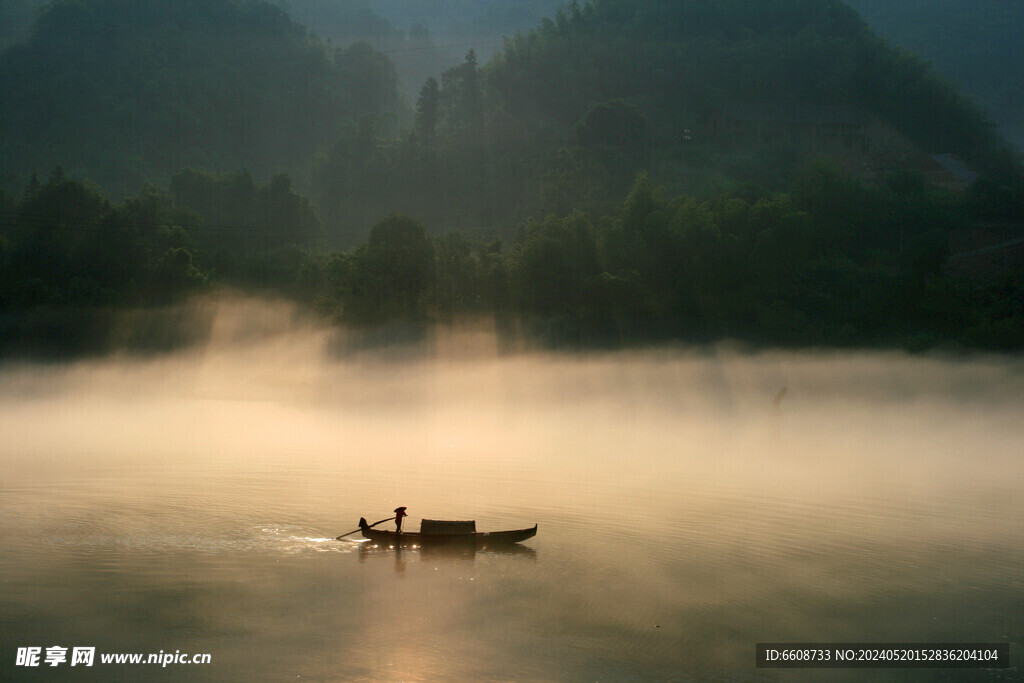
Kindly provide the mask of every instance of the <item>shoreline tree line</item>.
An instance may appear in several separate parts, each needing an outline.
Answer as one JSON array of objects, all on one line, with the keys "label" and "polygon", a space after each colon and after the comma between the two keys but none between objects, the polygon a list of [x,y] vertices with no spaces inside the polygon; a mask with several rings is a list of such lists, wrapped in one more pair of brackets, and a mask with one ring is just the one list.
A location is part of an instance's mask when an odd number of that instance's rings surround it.
[{"label": "shoreline tree line", "polygon": [[[67,312],[167,305],[205,288],[225,286],[284,294],[343,324],[373,327],[400,319],[419,325],[475,314],[492,315],[550,346],[579,347],[735,338],[756,344],[1017,349],[1024,343],[1021,265],[986,281],[959,280],[947,266],[951,238],[984,224],[1021,225],[1024,220],[1024,180],[1019,156],[998,137],[979,110],[919,59],[885,43],[839,0],[737,0],[729,2],[630,0],[571,2],[532,31],[516,34],[484,65],[471,48],[462,61],[425,81],[413,106],[401,100],[391,59],[364,41],[335,49],[264,1],[214,0],[204,3],[59,0],[44,7],[27,41],[0,53],[2,187],[0,194],[0,350],[26,347],[33,333],[52,336],[56,349],[77,329]],[[795,102],[808,107],[846,107],[880,117],[924,152],[954,152],[983,174],[964,194],[937,190],[911,164],[889,164],[870,182],[823,161],[794,134],[766,144],[729,143],[709,133],[724,114],[752,103],[785,107]],[[42,180],[24,169],[66,162]]]},{"label": "shoreline tree line", "polygon": [[[152,187],[115,205],[94,185],[68,178],[58,167],[44,183],[33,179],[20,202],[5,196],[0,211],[0,315],[8,346],[16,349],[40,312],[93,311],[166,306],[221,286],[288,297],[340,324],[372,329],[398,321],[414,325],[444,323],[463,316],[491,315],[548,346],[566,348],[609,347],[676,341],[703,343],[730,338],[755,345],[1018,349],[1024,345],[1024,273],[1019,269],[983,285],[954,278],[946,271],[950,236],[999,210],[1014,210],[981,183],[963,196],[934,190],[914,175],[896,174],[881,185],[868,185],[824,163],[804,167],[790,191],[670,196],[641,172],[624,201],[604,216],[578,211],[527,221],[512,239],[477,239],[457,230],[430,232],[413,217],[396,214],[374,224],[366,241],[345,251],[325,248],[322,227],[307,199],[297,194],[284,174],[259,187],[247,173],[216,175],[188,168],[175,176],[165,192]],[[63,333],[76,336],[73,323]]]}]

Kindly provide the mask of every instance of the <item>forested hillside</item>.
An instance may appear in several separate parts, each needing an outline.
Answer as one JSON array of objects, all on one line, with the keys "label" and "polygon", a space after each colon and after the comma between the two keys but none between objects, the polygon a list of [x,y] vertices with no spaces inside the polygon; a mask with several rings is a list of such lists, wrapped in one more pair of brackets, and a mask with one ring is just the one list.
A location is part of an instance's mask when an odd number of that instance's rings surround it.
[{"label": "forested hillside", "polygon": [[261,176],[305,166],[318,146],[331,141],[363,115],[388,116],[394,127],[398,108],[395,73],[389,60],[362,43],[330,51],[275,6],[260,2],[152,0],[91,0],[73,3],[59,0],[48,5],[34,25],[29,41],[0,53],[0,127],[0,156],[6,186],[24,180],[31,171],[46,172],[57,164],[91,178],[117,193],[137,192],[145,182],[166,183],[171,174],[190,164],[220,171],[246,169]]},{"label": "forested hillside", "polygon": [[[77,348],[105,349],[102,332],[67,317],[71,311],[165,304],[225,284],[291,296],[339,323],[372,330],[397,322],[415,327],[468,315],[493,315],[501,329],[549,344],[581,346],[734,339],[763,344],[958,346],[1007,349],[1024,346],[1024,269],[1017,254],[983,268],[951,262],[951,245],[977,245],[978,235],[991,233],[1011,247],[1023,238],[1024,196],[1020,161],[972,104],[921,60],[875,36],[855,12],[838,0],[601,0],[570,4],[531,30],[510,36],[491,60],[472,50],[421,85],[408,116],[402,116],[392,59],[366,41],[331,47],[265,1],[80,0],[53,2],[41,16],[27,42],[0,54],[3,185],[0,201],[0,325],[6,349],[19,349],[41,335],[81,341]],[[366,15],[385,40],[411,40]]]},{"label": "forested hillside", "polygon": [[1024,149],[1024,40],[1024,5],[1004,0],[932,0],[928,2],[913,0],[847,0],[847,4],[859,11],[878,34],[932,62],[938,71],[975,99],[999,126],[1000,132],[1020,149]]},{"label": "forested hillside", "polygon": [[[400,105],[393,61],[366,42],[328,47],[277,7],[263,2],[90,0],[52,3],[41,16],[29,41],[0,54],[3,184],[11,189],[59,164],[72,174],[91,178],[116,195],[135,193],[148,181],[164,185],[175,172],[190,165],[220,172],[246,170],[261,179],[286,171],[313,200],[331,240],[346,245],[372,222],[396,211],[418,216],[433,228],[454,227],[510,234],[524,219],[550,211],[605,210],[626,193],[638,169],[677,191],[697,191],[752,182],[772,190],[786,187],[801,164],[830,150],[810,149],[803,131],[787,132],[759,144],[736,143],[731,127],[758,128],[778,122],[779,111],[806,129],[807,117],[884,121],[926,154],[952,153],[989,176],[1012,177],[1016,165],[978,111],[918,59],[886,46],[839,0],[707,3],[608,0],[568,6],[532,30],[509,38],[495,59],[484,62],[475,51],[418,87],[414,115]],[[375,35],[392,46],[411,40],[360,3],[335,7],[309,0],[294,11]]]},{"label": "forested hillside", "polygon": [[[332,47],[340,48],[361,42],[369,44],[377,51],[387,55],[395,68],[398,90],[407,100],[413,97],[416,89],[429,76],[440,71],[457,58],[459,53],[434,42],[428,30],[421,24],[402,24],[400,28],[374,12],[375,5],[368,0],[347,0],[343,3],[332,0],[295,0],[280,5],[294,21],[307,27],[314,36],[325,41]],[[407,117],[402,116],[399,123],[408,125]]]},{"label": "forested hillside", "polygon": [[[915,165],[908,152],[896,153],[867,130],[869,121],[882,123],[919,155],[952,153],[992,177],[1011,178],[1020,172],[1014,157],[977,109],[919,59],[892,48],[873,35],[856,13],[837,0],[704,3],[607,0],[583,5],[574,3],[530,32],[515,35],[493,61],[483,65],[474,52],[420,89],[413,133],[397,140],[366,141],[360,154],[349,145],[336,148],[318,162],[312,189],[327,226],[376,220],[384,207],[419,216],[429,224],[505,232],[529,216],[579,209],[602,211],[624,196],[639,169],[677,191],[697,191],[753,183],[769,189],[786,188],[803,162],[840,151],[850,167],[878,166],[879,173]],[[849,125],[860,129],[833,137],[854,152],[823,148],[813,126],[836,128]],[[761,129],[787,127],[766,142]],[[728,128],[740,125],[748,139],[738,141]]]},{"label": "forested hillside", "polygon": [[561,0],[504,0],[497,2],[490,0],[373,0],[373,10],[387,19],[393,24],[402,28],[417,24],[424,26],[432,33],[448,42],[475,39],[500,42],[501,36],[509,36],[520,30],[529,30],[545,17],[553,16],[558,9],[566,4]]}]

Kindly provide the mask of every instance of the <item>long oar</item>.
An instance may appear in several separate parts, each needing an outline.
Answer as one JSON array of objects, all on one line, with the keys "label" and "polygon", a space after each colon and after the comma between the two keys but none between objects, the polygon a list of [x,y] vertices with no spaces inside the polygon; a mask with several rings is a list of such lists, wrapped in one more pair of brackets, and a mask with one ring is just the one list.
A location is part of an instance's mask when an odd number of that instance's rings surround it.
[{"label": "long oar", "polygon": [[[384,519],[369,525],[367,528],[370,528],[386,522],[391,521],[395,519],[395,516],[390,518]],[[362,527],[342,535],[336,537],[336,540],[340,540],[345,537],[352,534],[362,530]]]}]

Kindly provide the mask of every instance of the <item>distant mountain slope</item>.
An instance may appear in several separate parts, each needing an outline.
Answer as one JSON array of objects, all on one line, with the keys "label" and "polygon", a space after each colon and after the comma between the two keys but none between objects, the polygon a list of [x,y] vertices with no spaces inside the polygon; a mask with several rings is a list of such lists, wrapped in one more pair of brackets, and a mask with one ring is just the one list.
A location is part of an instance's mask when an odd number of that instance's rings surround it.
[{"label": "distant mountain slope", "polygon": [[386,19],[375,12],[370,0],[346,0],[342,3],[335,0],[289,0],[280,6],[290,15],[293,20],[306,26],[319,37],[332,40],[338,48],[363,39],[372,43],[377,47],[385,47],[388,42],[400,41],[403,37],[402,31]]},{"label": "distant mountain slope", "polygon": [[[926,154],[952,154],[989,177],[1019,173],[1019,166],[977,109],[919,59],[878,39],[854,10],[839,0],[602,0],[572,2],[525,33],[510,35],[492,60],[470,51],[419,90],[414,130],[398,130],[404,121],[392,60],[365,42],[329,47],[291,19],[283,7],[257,0],[57,0],[42,14],[28,41],[0,54],[0,183],[20,191],[33,171],[44,174],[60,163],[72,177],[90,177],[117,197],[150,182],[162,186],[184,165],[220,172],[248,169],[260,183],[275,173],[292,170],[298,187],[312,196],[327,230],[351,235],[397,210],[436,226],[511,232],[529,217],[581,209],[597,212],[619,201],[639,170],[675,191],[697,192],[725,184],[784,189],[826,135],[853,150],[848,168],[860,162],[867,121],[882,121]],[[351,6],[383,40],[412,40],[356,1]],[[344,18],[323,0],[307,0],[306,9]],[[449,0],[444,6],[482,9],[479,2]],[[541,6],[523,1],[492,8]]]},{"label": "distant mountain slope", "polygon": [[335,148],[321,158],[312,175],[312,193],[326,225],[353,231],[396,210],[421,219],[428,225],[510,234],[529,217],[583,210],[601,215],[621,199],[641,170],[672,192],[701,192],[746,186],[786,191],[804,165],[823,158],[860,178],[882,182],[894,172],[920,173],[929,184],[963,190],[970,180],[952,177],[931,155],[953,155],[988,178],[1009,178],[1021,173],[1015,158],[978,110],[916,56],[893,49],[841,0],[598,0],[572,3],[528,32],[508,37],[501,52],[486,63],[473,52],[420,90],[415,129],[400,140]]},{"label": "distant mountain slope", "polygon": [[0,159],[5,185],[22,185],[33,170],[43,173],[61,163],[74,175],[90,177],[115,193],[136,191],[143,182],[164,180],[184,166],[195,165],[218,170],[250,169],[258,178],[307,161],[316,148],[335,139],[347,122],[365,113],[395,113],[398,104],[394,70],[388,59],[365,44],[332,54],[279,8],[263,1],[207,0],[80,0],[51,3],[34,26],[30,40],[0,53]]},{"label": "distant mountain slope", "polygon": [[361,41],[371,44],[375,49],[388,55],[397,70],[399,89],[408,99],[412,99],[425,80],[432,75],[436,76],[445,68],[460,59],[462,52],[458,46],[453,47],[444,40],[435,41],[426,25],[403,20],[396,25],[377,13],[379,5],[368,0],[289,0],[283,7],[295,21],[308,27],[312,34],[339,48]]},{"label": "distant mountain slope", "polygon": [[545,16],[553,16],[558,9],[568,3],[561,0],[374,0],[373,5],[375,11],[396,26],[405,28],[417,23],[426,27],[434,34],[448,38],[497,37],[512,34],[518,30],[526,30],[534,26]]},{"label": "distant mountain slope", "polygon": [[1002,133],[1020,149],[1024,150],[1024,12],[1024,4],[1011,0],[851,0],[846,3],[858,11],[877,33],[933,62],[938,71],[958,84],[964,92],[974,97],[999,126]]},{"label": "distant mountain slope", "polygon": [[399,87],[410,99],[414,98],[425,80],[431,76],[438,77],[445,69],[458,62],[469,48],[475,49],[482,61],[488,59],[501,48],[503,37],[534,27],[544,16],[552,16],[564,3],[560,0],[371,0],[289,0],[281,5],[296,22],[306,25],[316,35],[340,47],[363,39],[391,57],[399,76]]},{"label": "distant mountain slope", "polygon": [[49,0],[3,0],[0,4],[0,51],[16,43],[26,40],[37,12]]},{"label": "distant mountain slope", "polygon": [[951,152],[990,172],[1006,171],[1007,162],[1002,140],[990,130],[982,114],[953,88],[914,56],[892,49],[872,33],[856,13],[838,0],[738,0],[710,3],[699,0],[600,0],[582,5],[576,3],[529,35],[516,36],[490,68],[487,79],[495,106],[522,118],[555,120],[566,126],[581,120],[589,108],[611,98],[624,98],[637,106],[654,130],[678,140],[685,130],[718,112],[758,104],[846,106],[878,116],[929,153]]}]

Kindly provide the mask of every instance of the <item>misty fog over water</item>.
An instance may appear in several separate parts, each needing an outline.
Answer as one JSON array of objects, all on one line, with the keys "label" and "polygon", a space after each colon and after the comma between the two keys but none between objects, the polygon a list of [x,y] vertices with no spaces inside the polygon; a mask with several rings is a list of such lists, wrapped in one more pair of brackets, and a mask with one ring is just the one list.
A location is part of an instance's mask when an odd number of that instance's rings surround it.
[{"label": "misty fog over water", "polygon": [[[950,358],[862,352],[742,352],[726,347],[578,354],[502,350],[485,323],[430,332],[421,345],[370,350],[306,322],[285,304],[240,299],[213,308],[208,344],[154,358],[114,357],[55,365],[7,364],[0,372],[0,456],[4,473],[0,498],[0,622],[5,652],[32,645],[94,646],[105,652],[209,651],[213,664],[168,670],[145,677],[392,680],[444,679],[611,680],[686,677],[791,678],[752,667],[756,641],[1009,642],[1015,668],[1024,631],[1024,567],[1023,363],[1008,357]],[[333,537],[388,515],[396,505],[408,506],[413,531],[421,518],[473,518],[481,531],[539,525],[538,536],[507,552],[374,551]],[[139,673],[107,667],[82,674],[97,680]]]},{"label": "misty fog over water", "polygon": [[[0,680],[392,681],[1021,680],[1024,621],[1024,147],[1024,11],[1006,0],[729,0],[0,0]],[[1009,649],[1009,668],[782,670],[757,667],[758,643],[996,644]],[[482,534],[437,544],[425,520]],[[405,508],[403,543],[365,528],[390,529]],[[157,666],[107,661],[157,655]]]}]

